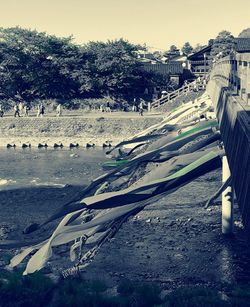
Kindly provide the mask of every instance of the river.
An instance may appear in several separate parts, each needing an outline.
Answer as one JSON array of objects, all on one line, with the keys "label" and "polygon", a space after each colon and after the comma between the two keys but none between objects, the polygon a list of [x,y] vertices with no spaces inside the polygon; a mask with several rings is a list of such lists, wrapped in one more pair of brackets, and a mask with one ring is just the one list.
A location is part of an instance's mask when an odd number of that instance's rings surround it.
[{"label": "river", "polygon": [[10,189],[23,187],[48,186],[62,187],[67,184],[72,185],[87,185],[90,181],[104,173],[102,167],[102,163],[106,160],[105,151],[101,149],[61,149],[0,149],[0,190]]}]

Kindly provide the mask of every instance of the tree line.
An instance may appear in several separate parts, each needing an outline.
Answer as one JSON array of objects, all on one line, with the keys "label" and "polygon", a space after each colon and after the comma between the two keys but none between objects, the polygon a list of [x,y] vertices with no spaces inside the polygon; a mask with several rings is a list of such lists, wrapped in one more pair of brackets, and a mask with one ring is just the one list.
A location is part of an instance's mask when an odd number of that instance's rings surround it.
[{"label": "tree line", "polygon": [[134,98],[143,96],[146,88],[151,89],[157,86],[166,85],[169,81],[167,77],[151,72],[147,72],[142,69],[142,64],[138,61],[136,52],[144,48],[142,46],[132,44],[127,41],[122,39],[105,42],[90,42],[84,45],[78,45],[74,43],[72,37],[62,38],[31,30],[23,29],[19,27],[12,28],[0,28],[0,100],[7,103],[12,102],[23,101],[30,103],[37,99],[57,99],[63,104],[72,99],[97,98],[108,96],[120,100],[133,101]]},{"label": "tree line", "polygon": [[[212,50],[211,54],[212,58],[214,57],[221,52],[225,54],[228,54],[235,46],[235,39],[231,32],[226,30],[221,30],[218,34],[215,39],[210,39],[208,43],[212,45]],[[191,42],[185,42],[181,48],[179,48],[175,45],[171,45],[168,50],[165,51],[161,53],[162,52],[156,51],[154,53],[155,57],[159,59],[160,58],[164,56],[171,59],[171,56],[180,55],[180,51],[182,54],[187,56],[191,54],[199,51],[208,45],[195,44],[197,45],[193,47],[190,43]],[[239,33],[238,37],[241,38],[250,38],[250,28],[246,28]]]},{"label": "tree line", "polygon": [[[0,28],[0,99],[3,106],[13,105],[13,103],[23,101],[32,105],[33,101],[40,99],[45,100],[54,99],[69,107],[73,106],[72,99],[80,99],[110,97],[118,101],[126,101],[132,103],[134,98],[145,97],[145,88],[150,95],[155,87],[167,87],[169,83],[169,76],[164,76],[156,73],[143,71],[143,64],[137,59],[137,52],[141,50],[146,51],[145,47],[133,44],[122,39],[105,42],[92,42],[82,45],[75,44],[72,37],[61,38],[41,32],[15,27],[11,28]],[[228,54],[234,45],[234,37],[229,31],[221,31],[213,41],[211,56],[215,57],[219,53]],[[180,50],[173,44],[166,53],[155,52],[155,58],[160,59],[165,55],[170,59],[177,54]],[[204,47],[200,44],[193,48],[190,43],[186,42],[181,49],[186,56]],[[250,28],[240,32],[239,37],[250,37]]]}]

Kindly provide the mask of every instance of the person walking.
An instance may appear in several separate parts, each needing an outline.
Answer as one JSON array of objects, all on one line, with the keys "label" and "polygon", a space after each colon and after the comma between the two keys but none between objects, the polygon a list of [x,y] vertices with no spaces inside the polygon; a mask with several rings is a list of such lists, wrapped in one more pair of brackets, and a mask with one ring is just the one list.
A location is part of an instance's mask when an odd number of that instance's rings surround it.
[{"label": "person walking", "polygon": [[58,104],[56,108],[57,115],[59,118],[62,114],[62,109],[61,104]]},{"label": "person walking", "polygon": [[151,102],[148,102],[148,112],[151,112]]},{"label": "person walking", "polygon": [[45,113],[45,108],[43,104],[41,104],[40,107],[40,111],[41,117],[43,117]]},{"label": "person walking", "polygon": [[110,102],[107,102],[106,107],[106,112],[112,113],[111,112]]},{"label": "person walking", "polygon": [[143,116],[144,110],[144,104],[142,100],[141,99],[139,106],[139,115]]},{"label": "person walking", "polygon": [[137,107],[136,98],[134,98],[132,107],[132,111],[135,112],[137,111]]},{"label": "person walking", "polygon": [[2,104],[0,104],[0,117],[3,117],[4,113],[2,106]]},{"label": "person walking", "polygon": [[14,117],[20,117],[19,108],[19,107],[16,103],[14,106]]},{"label": "person walking", "polygon": [[45,108],[43,104],[41,102],[38,106],[37,118],[38,117],[40,116],[41,117],[43,117],[43,116],[45,113]]},{"label": "person walking", "polygon": [[30,107],[28,105],[24,105],[23,109],[24,115],[24,116],[28,117],[29,116],[28,111],[29,113]]},{"label": "person walking", "polygon": [[40,115],[40,103],[37,107],[37,117],[41,116]]},{"label": "person walking", "polygon": [[18,106],[19,112],[20,116],[21,115],[24,107],[24,105],[21,101]]}]

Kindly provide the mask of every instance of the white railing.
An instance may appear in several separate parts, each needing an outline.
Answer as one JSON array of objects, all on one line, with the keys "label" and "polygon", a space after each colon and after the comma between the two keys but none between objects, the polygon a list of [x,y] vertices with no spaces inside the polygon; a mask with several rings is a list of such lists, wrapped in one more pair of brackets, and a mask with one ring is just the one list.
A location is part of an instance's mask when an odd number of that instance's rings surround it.
[{"label": "white railing", "polygon": [[183,86],[180,88],[172,92],[168,93],[159,99],[156,100],[152,102],[152,107],[155,108],[160,106],[163,104],[168,103],[173,100],[182,95],[194,90],[199,90],[204,87],[202,84],[202,83],[204,79],[201,79],[201,82],[197,82],[196,80]]}]

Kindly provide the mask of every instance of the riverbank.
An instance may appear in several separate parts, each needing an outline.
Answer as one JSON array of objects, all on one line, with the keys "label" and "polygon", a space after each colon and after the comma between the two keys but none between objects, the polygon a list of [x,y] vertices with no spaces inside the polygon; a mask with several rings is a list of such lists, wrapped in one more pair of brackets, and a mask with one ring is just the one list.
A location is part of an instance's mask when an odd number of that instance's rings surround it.
[{"label": "riverbank", "polygon": [[139,116],[138,113],[117,113],[107,114],[109,113],[89,113],[82,116],[73,117],[71,116],[38,118],[34,117],[22,117],[18,118],[8,117],[1,118],[0,123],[0,146],[6,147],[8,143],[14,144],[21,147],[25,143],[29,143],[33,146],[37,147],[38,143],[46,143],[50,146],[52,146],[56,143],[61,143],[65,146],[68,147],[70,143],[77,143],[81,146],[86,146],[86,143],[94,143],[98,146],[102,146],[105,141],[112,141],[113,145],[136,134],[141,131],[159,122],[163,119],[163,115],[156,114],[152,114],[144,116]]},{"label": "riverbank", "polygon": [[[101,279],[106,281],[110,287],[114,287],[120,281],[127,278],[136,282],[155,282],[168,292],[180,287],[202,286],[222,290],[227,286],[248,284],[250,276],[250,252],[245,238],[238,208],[235,206],[235,231],[234,236],[228,237],[221,235],[221,220],[220,203],[215,203],[208,209],[204,209],[204,204],[218,189],[221,184],[221,170],[218,169],[200,177],[167,196],[163,197],[157,201],[153,202],[123,224],[115,236],[105,243],[95,256],[94,260],[80,272],[84,279],[91,280]],[[12,195],[7,191],[0,196],[6,204],[4,212],[6,219],[12,213],[13,225],[19,225],[19,221],[26,212],[31,212],[35,210],[34,199],[39,197],[39,190],[28,190],[24,193],[18,190]],[[48,261],[44,270],[49,276],[56,277],[66,269],[73,266],[69,258],[69,244],[53,248],[53,257]],[[20,232],[21,229],[10,228],[3,240],[9,240],[14,238],[25,239],[42,237],[52,231],[53,227],[40,228],[37,233],[25,235]],[[38,205],[53,214],[53,203],[46,195],[49,190],[40,197],[44,200]],[[6,254],[12,256],[19,250],[15,248],[1,251],[2,266],[7,265]],[[26,218],[27,225],[33,222],[39,223],[43,221],[38,209],[35,221]],[[94,243],[90,240],[81,250],[82,254],[90,250]],[[137,175],[142,176],[141,169],[137,165],[133,174],[135,179]],[[180,161],[176,158],[169,162],[181,166]],[[160,163],[155,162],[153,168],[158,169],[162,167]],[[18,212],[23,205],[25,202],[25,209],[20,216]],[[21,263],[19,268],[24,269],[26,263]],[[15,212],[11,213],[13,202],[15,207]],[[107,118],[101,118],[98,122],[104,122]],[[52,206],[42,205],[48,201]],[[189,146],[194,145],[189,139]],[[121,186],[123,181],[116,183]],[[68,191],[61,189],[63,194]],[[211,127],[211,133],[215,132]],[[56,199],[60,199],[59,193]],[[62,199],[61,205],[65,204]],[[12,198],[12,203],[8,202]]]},{"label": "riverbank", "polygon": [[[250,273],[250,255],[237,207],[235,207],[235,229],[234,236],[230,237],[223,236],[221,232],[221,209],[218,203],[205,210],[203,206],[205,202],[217,189],[221,182],[221,172],[217,170],[203,176],[147,207],[125,223],[113,239],[103,245],[93,262],[82,272],[83,278],[89,280],[103,279],[111,288],[125,278],[138,282],[155,282],[167,291],[182,287],[203,286],[220,290],[229,285],[243,285],[249,283]],[[2,240],[34,240],[38,238],[46,238],[56,225],[48,225],[36,232],[29,235],[22,234],[22,230],[31,223],[39,223],[43,221],[80,191],[80,187],[67,186],[63,188],[34,188],[0,192],[1,206],[0,220],[1,224]],[[73,265],[69,258],[69,245],[54,248],[54,255],[47,265],[45,270],[50,276],[54,276]],[[11,256],[18,252],[18,248],[0,249],[0,267],[4,268]],[[24,269],[26,264],[22,264],[20,269]]]}]

